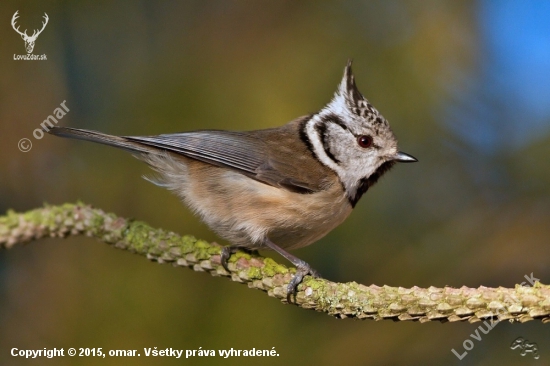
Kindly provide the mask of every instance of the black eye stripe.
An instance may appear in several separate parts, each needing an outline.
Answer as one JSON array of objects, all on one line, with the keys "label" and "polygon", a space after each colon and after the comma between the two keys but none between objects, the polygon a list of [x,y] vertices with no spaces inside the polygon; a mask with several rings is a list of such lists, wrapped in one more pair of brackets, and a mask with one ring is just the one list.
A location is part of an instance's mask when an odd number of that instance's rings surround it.
[{"label": "black eye stripe", "polygon": [[[343,121],[340,117],[334,114],[328,114],[322,118],[321,122],[325,124],[331,123],[336,125],[343,129],[343,130],[348,132],[355,138],[362,136],[361,134],[357,134],[353,133]],[[377,148],[381,147],[373,143],[373,147]]]},{"label": "black eye stripe", "polygon": [[[326,144],[326,140],[325,136],[327,128],[328,122],[336,125],[343,129],[343,130],[348,132],[356,139],[363,135],[359,134],[356,134],[352,132],[339,116],[335,114],[331,113],[326,115],[321,119],[321,123],[315,128],[320,132],[320,128],[322,129],[322,133],[320,133],[321,138],[326,152],[328,149],[328,145]],[[372,148],[379,149],[382,147],[373,142],[371,146]],[[337,159],[335,160],[334,156],[328,151],[327,154],[331,159],[338,163]],[[320,125],[324,125],[321,128]],[[377,135],[379,133],[374,133]]]}]

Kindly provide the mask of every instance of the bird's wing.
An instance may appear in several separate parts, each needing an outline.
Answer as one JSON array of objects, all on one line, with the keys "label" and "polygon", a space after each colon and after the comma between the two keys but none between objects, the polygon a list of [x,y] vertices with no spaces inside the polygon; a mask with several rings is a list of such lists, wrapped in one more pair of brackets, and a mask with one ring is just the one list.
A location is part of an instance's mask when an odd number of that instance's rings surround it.
[{"label": "bird's wing", "polygon": [[273,186],[301,193],[311,193],[319,190],[318,185],[309,183],[301,175],[299,171],[286,161],[286,156],[278,158],[263,140],[256,135],[250,133],[218,130],[206,130],[200,131],[160,135],[156,136],[123,136],[128,140],[165,150],[214,165],[235,170],[254,179]]}]

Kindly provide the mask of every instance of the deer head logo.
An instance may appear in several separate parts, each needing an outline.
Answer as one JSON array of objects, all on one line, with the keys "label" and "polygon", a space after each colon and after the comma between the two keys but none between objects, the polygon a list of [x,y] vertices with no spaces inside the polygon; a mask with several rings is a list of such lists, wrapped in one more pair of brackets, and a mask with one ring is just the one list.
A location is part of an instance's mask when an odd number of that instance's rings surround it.
[{"label": "deer head logo", "polygon": [[28,54],[32,53],[34,48],[36,39],[41,33],[47,25],[49,19],[46,12],[44,16],[45,22],[42,23],[42,27],[39,31],[35,30],[31,36],[26,35],[27,29],[23,32],[19,31],[19,26],[16,27],[16,20],[19,16],[18,15],[18,11],[16,11],[12,18],[11,23],[14,30],[19,34],[20,34],[25,43],[25,47]]}]

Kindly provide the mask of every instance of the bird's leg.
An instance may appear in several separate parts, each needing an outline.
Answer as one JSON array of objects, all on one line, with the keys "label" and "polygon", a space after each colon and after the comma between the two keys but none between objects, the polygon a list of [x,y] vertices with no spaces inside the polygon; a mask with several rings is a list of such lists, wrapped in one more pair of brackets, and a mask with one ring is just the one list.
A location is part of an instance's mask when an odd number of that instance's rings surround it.
[{"label": "bird's leg", "polygon": [[296,273],[290,282],[287,287],[287,302],[291,303],[291,295],[296,296],[297,287],[302,281],[304,277],[309,274],[316,278],[320,277],[319,273],[312,268],[309,264],[284,250],[266,238],[265,241],[266,246],[275,251],[281,255],[293,264],[296,268]]}]

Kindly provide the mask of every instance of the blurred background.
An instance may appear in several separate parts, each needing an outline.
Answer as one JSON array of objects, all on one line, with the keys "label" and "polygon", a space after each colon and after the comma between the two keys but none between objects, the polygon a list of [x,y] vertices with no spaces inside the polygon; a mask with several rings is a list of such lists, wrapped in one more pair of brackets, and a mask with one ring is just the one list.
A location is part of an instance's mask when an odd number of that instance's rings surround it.
[{"label": "blurred background", "polygon": [[[550,3],[537,1],[285,1],[1,1],[0,5],[0,212],[29,210],[45,203],[84,202],[124,217],[136,218],[157,227],[222,243],[170,193],[140,178],[150,170],[125,152],[98,145],[48,136],[37,140],[31,132],[65,100],[70,111],[58,124],[126,135],[148,135],[208,128],[241,130],[273,127],[320,109],[333,95],[348,57],[353,59],[358,88],[390,122],[403,150],[420,159],[418,164],[398,166],[365,195],[348,220],[316,244],[294,252],[331,280],[395,286],[513,286],[531,275],[549,284],[550,186]],[[537,321],[521,324],[500,323],[479,341],[461,362],[450,350],[464,353],[463,343],[477,328],[478,324],[403,323],[344,320],[282,304],[262,293],[224,279],[156,263],[87,238],[47,239],[0,252],[0,364],[117,365],[179,364],[184,361],[167,358],[69,358],[26,360],[9,357],[10,348],[97,347],[108,349],[174,348],[179,349],[277,349],[279,358],[188,359],[188,364],[347,364],[351,365],[432,364],[512,365],[550,362],[550,327]],[[13,31],[9,21],[18,9],[20,30],[40,28],[44,11],[50,16],[48,25],[36,41],[34,55],[47,54],[47,61],[15,61],[12,55],[26,54],[22,38]],[[510,344],[520,336],[539,345],[539,361],[510,349]],[[31,139],[32,149],[24,154],[16,146],[21,138]]]}]

